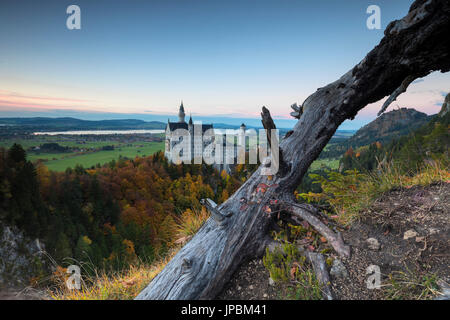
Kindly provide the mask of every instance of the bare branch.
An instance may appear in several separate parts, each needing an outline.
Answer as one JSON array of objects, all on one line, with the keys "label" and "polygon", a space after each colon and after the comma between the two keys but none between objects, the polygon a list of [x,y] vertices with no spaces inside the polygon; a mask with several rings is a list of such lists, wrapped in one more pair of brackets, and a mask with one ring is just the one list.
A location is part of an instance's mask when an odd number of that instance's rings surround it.
[{"label": "bare branch", "polygon": [[405,78],[405,79],[402,83],[390,96],[385,102],[380,110],[377,115],[378,116],[385,112],[385,111],[393,101],[395,101],[399,95],[405,92],[410,84],[410,83],[416,79],[416,76],[409,76]]},{"label": "bare branch", "polygon": [[291,213],[291,219],[295,221],[298,225],[301,223],[300,219],[306,221],[317,231],[322,235],[323,235],[338,254],[345,257],[350,257],[350,247],[344,243],[343,239],[340,233],[335,233],[330,229],[312,213],[311,209],[306,208],[306,207],[299,204],[287,202],[282,202],[281,207]]},{"label": "bare branch", "polygon": [[208,198],[204,199],[201,199],[200,202],[209,212],[210,210],[211,215],[215,221],[219,224],[223,222],[224,220],[232,215],[232,213],[227,214],[223,214],[222,212],[217,209],[217,204],[212,200]]},{"label": "bare branch", "polygon": [[295,103],[291,105],[291,107],[294,111],[290,113],[291,116],[295,118],[300,119],[300,118],[303,113],[303,106],[300,107],[296,104],[298,103]]}]

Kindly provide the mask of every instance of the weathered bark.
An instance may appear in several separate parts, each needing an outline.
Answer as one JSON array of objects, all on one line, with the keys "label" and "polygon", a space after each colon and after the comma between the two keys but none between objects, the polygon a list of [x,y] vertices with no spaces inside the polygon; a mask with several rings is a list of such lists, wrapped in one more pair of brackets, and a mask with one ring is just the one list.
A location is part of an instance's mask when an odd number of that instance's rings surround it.
[{"label": "weathered bark", "polygon": [[262,255],[268,242],[267,231],[274,217],[267,208],[271,200],[275,199],[292,202],[292,194],[310,165],[315,160],[342,122],[347,119],[352,119],[360,109],[389,95],[409,76],[416,78],[423,77],[436,69],[446,73],[450,68],[450,38],[447,33],[450,28],[450,0],[418,0],[413,3],[407,16],[400,20],[390,23],[381,42],[357,65],[338,80],[318,90],[306,99],[302,106],[303,113],[290,135],[281,141],[282,160],[288,169],[280,171],[270,179],[261,174],[262,166],[224,203],[216,208],[225,215],[233,213],[218,224],[212,217],[139,295],[136,299],[212,299],[219,293],[242,261]]}]

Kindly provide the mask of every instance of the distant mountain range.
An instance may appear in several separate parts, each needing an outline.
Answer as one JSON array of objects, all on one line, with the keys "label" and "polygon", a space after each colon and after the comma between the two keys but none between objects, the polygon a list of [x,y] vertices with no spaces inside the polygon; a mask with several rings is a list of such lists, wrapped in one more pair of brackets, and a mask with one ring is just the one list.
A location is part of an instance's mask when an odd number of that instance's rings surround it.
[{"label": "distant mountain range", "polygon": [[157,121],[152,121],[148,122],[141,120],[132,119],[112,120],[101,120],[97,121],[87,120],[82,120],[68,117],[60,118],[35,117],[31,118],[0,118],[0,126],[6,127],[10,130],[14,130],[14,126],[23,131],[53,131],[76,130],[117,130],[124,129],[122,130],[139,129],[165,129],[165,123]]},{"label": "distant mountain range", "polygon": [[[14,118],[0,118],[0,133],[4,134],[60,131],[89,130],[138,130],[165,129],[167,122],[155,121],[148,121],[133,119],[101,120],[85,120],[69,117],[54,118],[46,117],[32,117],[26,118],[16,117]],[[240,125],[235,125],[220,123],[214,123],[214,128],[221,129],[238,129]],[[347,138],[355,131],[349,130],[339,130],[334,137]],[[289,129],[280,128],[280,135],[284,135]],[[247,126],[247,128],[252,128],[257,129],[262,127]]]},{"label": "distant mountain range", "polygon": [[[156,121],[148,121],[133,119],[101,120],[85,120],[69,117],[54,118],[46,117],[38,117],[22,118],[16,117],[14,118],[0,118],[0,131],[4,133],[7,131],[11,133],[13,132],[62,131],[87,130],[138,130],[165,129],[166,125],[166,122]],[[238,129],[240,125],[234,125],[219,123],[214,123],[214,127],[218,129]],[[254,127],[248,126],[248,128],[256,128]]]}]

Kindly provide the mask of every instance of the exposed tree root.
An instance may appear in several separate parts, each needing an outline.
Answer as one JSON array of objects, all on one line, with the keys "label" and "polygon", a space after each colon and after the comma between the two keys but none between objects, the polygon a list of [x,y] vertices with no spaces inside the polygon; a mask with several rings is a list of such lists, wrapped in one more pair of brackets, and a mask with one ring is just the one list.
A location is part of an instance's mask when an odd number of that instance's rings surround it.
[{"label": "exposed tree root", "polygon": [[[331,283],[325,260],[322,254],[318,253],[312,252],[307,251],[302,248],[298,248],[301,255],[305,257],[312,266],[317,279],[321,287],[322,294],[324,299],[329,300],[334,300],[334,295],[331,288]],[[277,249],[282,250],[281,243],[271,240],[268,245],[269,252],[273,252]]]},{"label": "exposed tree root", "polygon": [[305,251],[305,255],[306,257],[313,267],[315,273],[318,281],[322,286],[322,291],[323,295],[326,300],[334,300],[334,296],[331,287],[331,283],[329,275],[327,269],[325,260],[322,254],[318,253]]},{"label": "exposed tree root", "polygon": [[288,202],[281,202],[281,208],[282,208],[290,213],[290,217],[295,224],[301,224],[300,219],[306,221],[318,232],[327,239],[327,240],[337,253],[341,256],[350,257],[350,247],[344,243],[342,236],[339,232],[336,233],[330,229],[319,219],[314,215],[314,208],[306,205],[299,204]]}]

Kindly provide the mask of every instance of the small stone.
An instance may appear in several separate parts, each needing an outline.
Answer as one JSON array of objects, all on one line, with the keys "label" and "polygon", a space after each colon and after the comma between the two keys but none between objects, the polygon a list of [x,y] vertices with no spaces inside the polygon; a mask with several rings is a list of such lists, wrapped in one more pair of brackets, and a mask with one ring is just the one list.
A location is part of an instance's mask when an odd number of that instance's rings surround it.
[{"label": "small stone", "polygon": [[405,240],[409,240],[408,239],[416,237],[418,234],[417,232],[412,229],[408,230],[404,233],[403,239]]},{"label": "small stone", "polygon": [[239,285],[237,288],[238,292],[239,291],[242,289]]},{"label": "small stone", "polygon": [[348,278],[348,273],[346,268],[342,262],[338,259],[335,259],[333,262],[332,269],[331,267],[330,273],[333,277],[338,278]]},{"label": "small stone", "polygon": [[438,296],[433,299],[435,300],[450,300],[450,287],[446,282],[441,279],[440,278],[437,282],[437,284],[440,288],[441,294]]},{"label": "small stone", "polygon": [[380,244],[377,239],[373,238],[368,238],[366,241],[367,245],[370,250],[372,250],[376,251],[380,249]]},{"label": "small stone", "polygon": [[254,288],[253,285],[250,285],[249,288],[251,290],[255,289]]},{"label": "small stone", "polygon": [[430,235],[436,234],[439,233],[440,230],[436,228],[431,227],[430,229],[429,227],[429,231]]},{"label": "small stone", "polygon": [[269,278],[269,285],[273,286],[275,284],[274,280],[270,277]]},{"label": "small stone", "polygon": [[263,295],[264,298],[267,298],[268,296],[265,292]]},{"label": "small stone", "polygon": [[425,238],[426,237],[416,237],[415,241],[418,242],[423,242]]}]

